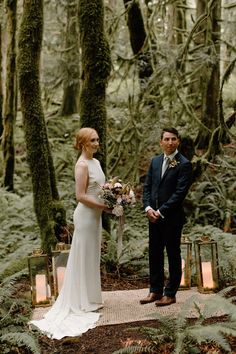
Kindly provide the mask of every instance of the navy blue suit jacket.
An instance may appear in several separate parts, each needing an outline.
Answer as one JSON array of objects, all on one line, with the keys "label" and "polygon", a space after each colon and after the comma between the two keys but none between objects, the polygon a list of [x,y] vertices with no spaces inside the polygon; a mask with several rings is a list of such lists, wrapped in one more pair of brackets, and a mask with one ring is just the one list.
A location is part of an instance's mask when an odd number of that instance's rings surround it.
[{"label": "navy blue suit jacket", "polygon": [[160,213],[167,219],[173,216],[178,219],[183,212],[182,204],[191,184],[192,168],[191,162],[178,152],[173,159],[178,163],[173,167],[169,167],[161,179],[161,173],[164,154],[158,155],[152,159],[144,184],[143,201],[144,208],[151,206],[155,210],[159,209]]}]

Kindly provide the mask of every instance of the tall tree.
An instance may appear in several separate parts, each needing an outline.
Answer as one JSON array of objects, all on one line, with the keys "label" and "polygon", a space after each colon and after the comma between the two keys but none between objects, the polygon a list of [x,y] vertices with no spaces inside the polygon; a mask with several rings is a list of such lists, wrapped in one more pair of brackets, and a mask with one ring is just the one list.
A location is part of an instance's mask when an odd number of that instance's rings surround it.
[{"label": "tall tree", "polygon": [[[3,100],[3,92],[2,75],[2,25],[0,21],[0,140],[1,142],[1,138],[3,130],[3,120],[2,116]],[[1,9],[1,3],[0,5],[0,11]],[[0,20],[1,22],[1,17]]]},{"label": "tall tree", "polygon": [[147,37],[145,28],[142,14],[140,6],[138,1],[128,0],[123,0],[125,7],[127,11],[127,23],[129,31],[131,47],[134,55],[137,55],[138,63],[138,68],[140,83],[141,88],[145,89],[147,85],[148,79],[152,74],[153,70],[151,61],[151,57],[147,41],[146,42]]},{"label": "tall tree", "polygon": [[111,68],[111,62],[109,46],[104,33],[104,7],[103,0],[79,0],[79,18],[80,40],[82,55],[82,83],[79,107],[81,122],[82,127],[88,126],[96,129],[101,140],[101,149],[99,153],[99,158],[105,172],[106,170],[106,122],[107,118],[105,102],[106,102],[106,87]]},{"label": "tall tree", "polygon": [[63,59],[65,71],[65,76],[63,82],[63,97],[60,115],[70,115],[74,113],[78,112],[79,88],[79,76],[80,72],[79,67],[79,46],[78,15],[78,3],[73,0],[67,0],[67,18],[65,40],[65,49],[63,53]]},{"label": "tall tree", "polygon": [[41,234],[41,243],[44,251],[50,253],[52,247],[56,242],[56,237],[60,233],[61,227],[66,224],[65,215],[65,210],[61,204],[57,189],[53,161],[50,149],[42,105],[41,100],[40,79],[40,75],[39,71],[43,29],[43,0],[29,0],[24,2],[22,19],[19,32],[18,69],[19,77],[19,84],[23,122],[25,134],[28,163],[31,171],[35,211]]},{"label": "tall tree", "polygon": [[4,165],[4,180],[3,185],[11,192],[14,188],[14,178],[15,160],[14,137],[14,129],[16,114],[16,45],[16,35],[17,13],[17,0],[6,0],[7,22],[7,26],[8,42],[7,51],[6,74],[6,85],[5,99],[3,113],[3,124],[2,145]]},{"label": "tall tree", "polygon": [[178,0],[168,5],[168,29],[167,38],[169,39],[169,43],[175,45],[182,44],[184,41],[184,35],[186,31],[186,0]]},{"label": "tall tree", "polygon": [[[202,89],[203,87],[202,96],[202,113],[201,122],[209,129],[205,129],[202,125],[200,128],[196,140],[196,146],[200,149],[206,149],[209,144],[209,140],[212,134],[219,124],[219,105],[220,83],[220,38],[221,4],[221,0],[215,0],[209,5],[208,1],[205,1],[205,11],[206,15],[204,37],[206,45],[205,49],[210,55],[207,65],[207,71],[204,77],[202,77],[203,82]],[[219,141],[215,141],[214,149],[216,154],[219,150]]]}]

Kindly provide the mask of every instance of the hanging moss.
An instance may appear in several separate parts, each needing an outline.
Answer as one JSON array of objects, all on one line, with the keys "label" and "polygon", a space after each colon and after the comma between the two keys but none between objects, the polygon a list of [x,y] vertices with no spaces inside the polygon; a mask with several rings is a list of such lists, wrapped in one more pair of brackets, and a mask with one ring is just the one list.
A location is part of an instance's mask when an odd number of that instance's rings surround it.
[{"label": "hanging moss", "polygon": [[[41,97],[39,79],[39,68],[42,39],[43,21],[43,0],[38,1],[25,1],[19,35],[19,48],[18,61],[19,83],[21,101],[21,105],[25,135],[27,152],[27,157],[31,172],[34,200],[34,207],[40,229],[43,251],[50,253],[52,247],[56,242],[56,232],[58,229],[58,221],[62,226],[66,224],[65,217],[65,210],[59,201],[59,197],[56,185],[55,172],[47,135],[47,131],[41,101]],[[57,205],[56,209],[55,213],[55,205]]]},{"label": "hanging moss", "polygon": [[73,0],[68,0],[66,5],[67,17],[66,29],[65,38],[65,51],[63,54],[62,58],[65,62],[67,74],[63,81],[63,96],[61,108],[60,115],[64,116],[73,114],[78,112],[78,99],[80,83],[80,72],[79,61],[80,57],[79,52],[79,43],[78,39],[79,35],[78,30],[78,24],[76,20],[78,4]]}]

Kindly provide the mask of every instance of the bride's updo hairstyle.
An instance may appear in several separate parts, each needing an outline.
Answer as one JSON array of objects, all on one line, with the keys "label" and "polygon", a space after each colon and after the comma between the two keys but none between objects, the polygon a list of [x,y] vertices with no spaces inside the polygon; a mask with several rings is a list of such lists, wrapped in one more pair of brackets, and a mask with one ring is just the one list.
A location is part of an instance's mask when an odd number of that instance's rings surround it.
[{"label": "bride's updo hairstyle", "polygon": [[95,133],[97,133],[95,129],[87,127],[83,128],[81,128],[81,129],[77,131],[75,136],[76,140],[75,143],[74,148],[78,150],[82,150],[83,146],[85,146],[90,139],[92,134]]}]

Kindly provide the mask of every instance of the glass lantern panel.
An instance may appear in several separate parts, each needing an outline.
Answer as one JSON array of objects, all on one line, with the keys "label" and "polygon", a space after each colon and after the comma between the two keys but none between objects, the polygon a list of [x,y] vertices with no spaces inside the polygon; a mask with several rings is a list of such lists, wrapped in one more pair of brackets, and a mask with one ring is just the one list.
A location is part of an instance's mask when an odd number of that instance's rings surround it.
[{"label": "glass lantern panel", "polygon": [[51,301],[51,291],[49,277],[48,263],[48,259],[47,255],[42,255],[38,256],[33,256],[29,257],[29,264],[30,278],[31,286],[32,302],[33,306],[37,306],[50,305]]},{"label": "glass lantern panel", "polygon": [[64,250],[62,251],[53,251],[52,256],[53,271],[54,283],[54,293],[55,297],[57,297],[62,287],[64,279],[67,263],[69,254],[69,250]]},{"label": "glass lantern panel", "polygon": [[192,247],[191,243],[181,243],[181,253],[182,271],[182,276],[181,280],[180,287],[185,288],[190,288],[191,286],[191,257]]},{"label": "glass lantern panel", "polygon": [[213,274],[212,267],[212,262],[210,261],[203,261],[201,262],[202,274],[202,284],[203,288],[207,288],[210,289],[214,288]]},{"label": "glass lantern panel", "polygon": [[198,275],[198,287],[200,292],[210,292],[215,291],[218,287],[218,277],[219,279],[218,270],[218,262],[217,245],[215,241],[211,240],[206,240],[206,241],[196,243],[196,252]]}]

